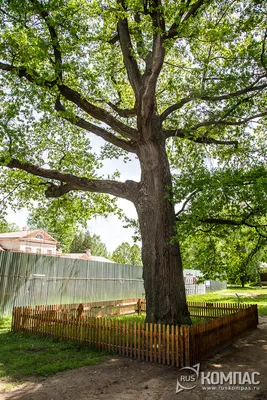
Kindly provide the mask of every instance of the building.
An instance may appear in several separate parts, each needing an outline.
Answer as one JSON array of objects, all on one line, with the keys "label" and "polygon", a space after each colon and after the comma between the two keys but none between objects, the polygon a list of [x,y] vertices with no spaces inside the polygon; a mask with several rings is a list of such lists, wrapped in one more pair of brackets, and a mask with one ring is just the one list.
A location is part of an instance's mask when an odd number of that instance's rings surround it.
[{"label": "building", "polygon": [[57,241],[45,231],[41,229],[32,230],[28,230],[25,226],[22,231],[15,232],[1,233],[0,236],[0,250],[16,252],[28,253],[32,253],[46,255],[57,255]]}]

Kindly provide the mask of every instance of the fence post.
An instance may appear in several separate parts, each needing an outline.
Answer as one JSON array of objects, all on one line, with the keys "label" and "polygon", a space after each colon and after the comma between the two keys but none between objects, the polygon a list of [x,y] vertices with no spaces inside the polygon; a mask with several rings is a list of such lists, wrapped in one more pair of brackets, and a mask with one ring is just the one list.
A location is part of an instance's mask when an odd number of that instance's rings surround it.
[{"label": "fence post", "polygon": [[142,300],[140,299],[138,299],[137,304],[137,313],[140,314],[142,310]]},{"label": "fence post", "polygon": [[15,328],[16,314],[16,309],[17,308],[13,307],[12,316],[12,329],[11,327],[12,331],[14,331],[16,327]]},{"label": "fence post", "polygon": [[184,340],[185,356],[184,360],[185,362],[185,366],[190,366],[190,338],[189,331],[190,327],[186,325],[183,326],[184,334]]}]

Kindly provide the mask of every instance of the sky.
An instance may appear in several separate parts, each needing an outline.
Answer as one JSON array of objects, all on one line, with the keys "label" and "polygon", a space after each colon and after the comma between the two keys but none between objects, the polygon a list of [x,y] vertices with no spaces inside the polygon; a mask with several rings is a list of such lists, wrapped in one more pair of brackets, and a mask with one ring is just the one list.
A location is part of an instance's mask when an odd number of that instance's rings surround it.
[{"label": "sky", "polygon": [[[133,244],[132,236],[134,233],[133,229],[129,228],[123,228],[124,223],[116,216],[112,215],[107,218],[99,216],[88,221],[88,227],[91,233],[99,235],[104,243],[105,243],[109,252],[111,252],[119,245],[123,242],[128,242]],[[114,160],[106,160],[104,167],[100,170],[100,174],[110,175],[117,170],[119,170],[121,174],[120,180],[124,181],[128,179],[138,181],[140,180],[140,168],[138,160],[133,155],[130,162],[124,163],[122,159]],[[28,212],[26,208],[17,212],[10,211],[8,212],[7,221],[16,223],[22,231],[23,226],[27,226],[27,222]],[[118,199],[118,206],[123,209],[124,212],[128,218],[137,218],[137,216],[134,205],[129,201],[122,199]],[[95,152],[99,152],[101,147],[105,142],[101,139],[91,134],[90,138],[92,147]]]}]

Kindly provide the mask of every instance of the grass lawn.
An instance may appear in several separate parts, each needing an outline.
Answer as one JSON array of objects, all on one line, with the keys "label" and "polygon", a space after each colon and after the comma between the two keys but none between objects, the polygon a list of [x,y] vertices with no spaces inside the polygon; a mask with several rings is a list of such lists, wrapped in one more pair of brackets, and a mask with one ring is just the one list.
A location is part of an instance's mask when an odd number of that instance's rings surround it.
[{"label": "grass lawn", "polygon": [[77,368],[98,363],[104,360],[104,353],[87,348],[76,343],[59,341],[54,339],[47,338],[11,332],[11,318],[0,319],[0,379],[3,381],[19,381],[22,377],[33,376],[47,376],[63,370]]},{"label": "grass lawn", "polygon": [[267,286],[261,288],[259,287],[246,286],[244,289],[239,286],[231,286],[224,290],[203,295],[198,295],[188,296],[187,299],[189,301],[212,302],[231,303],[237,303],[238,301],[236,294],[238,294],[242,300],[243,303],[257,304],[258,306],[259,315],[263,316],[267,316]]}]

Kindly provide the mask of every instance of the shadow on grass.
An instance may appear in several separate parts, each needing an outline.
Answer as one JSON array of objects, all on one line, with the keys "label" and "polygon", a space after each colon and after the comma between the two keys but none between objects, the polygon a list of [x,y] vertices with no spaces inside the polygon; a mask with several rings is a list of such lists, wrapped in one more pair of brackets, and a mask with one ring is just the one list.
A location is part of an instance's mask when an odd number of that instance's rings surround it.
[{"label": "shadow on grass", "polygon": [[104,360],[105,353],[94,350],[80,344],[36,336],[26,334],[14,333],[6,329],[6,322],[0,321],[0,379],[5,381],[14,380],[19,380],[23,377],[32,376],[47,376],[60,371],[96,364]]}]

